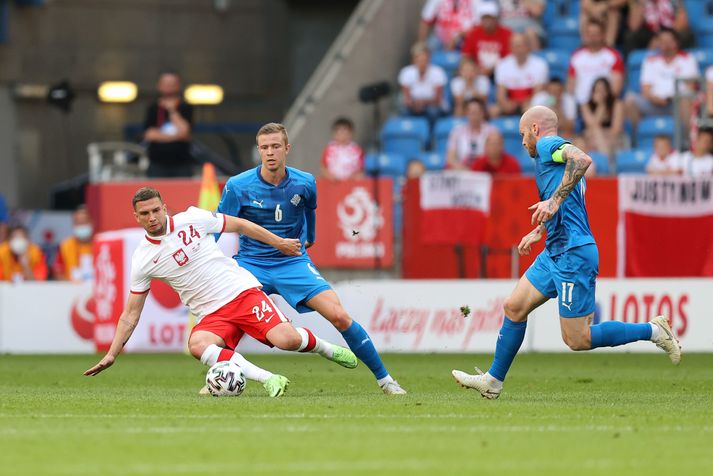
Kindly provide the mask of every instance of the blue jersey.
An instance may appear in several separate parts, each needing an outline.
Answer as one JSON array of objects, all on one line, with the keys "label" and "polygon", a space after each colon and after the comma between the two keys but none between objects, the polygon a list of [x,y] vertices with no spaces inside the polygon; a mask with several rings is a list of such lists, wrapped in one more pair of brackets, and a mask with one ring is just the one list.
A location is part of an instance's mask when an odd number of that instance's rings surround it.
[{"label": "blue jersey", "polygon": [[[572,248],[595,242],[589,226],[585,202],[586,181],[583,177],[563,202],[555,215],[545,223],[547,232],[546,245],[546,251],[551,256],[556,256]],[[536,147],[535,168],[536,181],[541,201],[550,198],[561,183],[565,169],[565,164],[552,157],[554,153],[569,142],[558,136],[545,136],[539,140]]]},{"label": "blue jersey", "polygon": [[[316,183],[313,175],[288,166],[285,177],[279,185],[274,185],[267,182],[260,175],[261,165],[229,179],[225,186],[217,212],[242,218],[257,224],[284,238],[299,238],[303,244],[307,241],[314,242],[314,219],[308,221],[308,217],[314,217],[317,201]],[[241,234],[238,259],[264,259],[285,258],[285,255],[273,247]],[[301,253],[305,254],[304,245]]]}]

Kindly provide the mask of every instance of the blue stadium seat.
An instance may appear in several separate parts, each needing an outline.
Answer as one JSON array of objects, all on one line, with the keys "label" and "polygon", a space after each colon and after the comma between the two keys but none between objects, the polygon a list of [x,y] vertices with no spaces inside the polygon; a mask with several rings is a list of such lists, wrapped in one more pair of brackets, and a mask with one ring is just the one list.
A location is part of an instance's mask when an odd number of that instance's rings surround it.
[{"label": "blue stadium seat", "polygon": [[442,50],[438,51],[434,51],[431,56],[431,63],[432,63],[441,67],[445,70],[449,78],[451,78],[456,75],[460,62],[461,56],[459,51],[449,51]]},{"label": "blue stadium seat", "polygon": [[596,171],[596,175],[609,175],[610,171],[609,162],[609,158],[606,154],[599,152],[589,152],[588,154],[593,160],[595,167]]},{"label": "blue stadium seat", "polygon": [[446,152],[448,138],[451,131],[455,125],[466,122],[465,118],[455,117],[444,117],[437,120],[434,127],[433,141],[434,147],[434,151],[443,154]]},{"label": "blue stadium seat", "polygon": [[630,53],[627,59],[626,72],[626,89],[635,92],[640,92],[640,75],[643,62],[646,57],[650,54],[652,54],[652,50],[642,49],[635,50]]},{"label": "blue stadium seat", "polygon": [[651,153],[646,150],[638,149],[633,149],[629,150],[621,150],[616,153],[616,167],[617,173],[645,173],[646,165]]},{"label": "blue stadium seat", "polygon": [[701,73],[705,72],[705,71],[709,66],[713,65],[713,49],[705,48],[696,48],[685,50],[689,53],[693,55],[696,59],[698,63]]},{"label": "blue stadium seat", "polygon": [[545,31],[550,31],[552,25],[564,19],[571,18],[575,19],[579,17],[580,3],[577,1],[573,2],[569,0],[548,0],[542,17],[542,21]]},{"label": "blue stadium seat", "polygon": [[490,123],[499,130],[503,134],[505,150],[512,155],[517,156],[522,152],[521,138],[519,132],[519,116],[503,116],[491,120]]},{"label": "blue stadium seat", "polygon": [[696,38],[696,43],[699,48],[709,49],[713,48],[713,31],[708,32],[703,32],[698,34]]},{"label": "blue stadium seat", "polygon": [[519,153],[515,154],[511,154],[517,159],[520,165],[521,169],[523,175],[535,175],[535,166],[534,159],[529,156],[528,152],[523,149]]},{"label": "blue stadium seat", "polygon": [[446,165],[446,155],[442,153],[434,152],[428,152],[421,154],[419,160],[423,163],[427,170],[434,171],[439,171],[444,169]]},{"label": "blue stadium seat", "polygon": [[709,32],[713,31],[713,0],[684,0],[686,10],[689,24],[695,33]]},{"label": "blue stadium seat", "polygon": [[386,121],[382,129],[381,134],[382,148],[384,152],[389,153],[400,154],[409,159],[417,158],[424,149],[429,139],[429,127],[428,122],[425,118],[419,117],[392,117]]},{"label": "blue stadium seat", "polygon": [[559,20],[551,25],[548,30],[547,41],[547,45],[548,49],[557,49],[571,52],[581,46],[581,39],[579,31],[579,22],[577,17],[570,17]]},{"label": "blue stadium seat", "polygon": [[567,50],[557,49],[545,49],[533,53],[545,59],[549,66],[549,71],[550,77],[559,77],[563,82],[567,80],[569,64],[571,52]]},{"label": "blue stadium seat", "polygon": [[644,149],[652,149],[653,145],[654,137],[658,135],[668,135],[672,137],[674,132],[674,119],[668,116],[660,116],[656,117],[645,117],[639,123],[636,135],[637,139],[637,147]]},{"label": "blue stadium seat", "polygon": [[397,177],[401,177],[405,175],[408,160],[402,155],[391,153],[382,153],[380,154],[368,154],[365,158],[365,170],[368,175],[375,175]]}]

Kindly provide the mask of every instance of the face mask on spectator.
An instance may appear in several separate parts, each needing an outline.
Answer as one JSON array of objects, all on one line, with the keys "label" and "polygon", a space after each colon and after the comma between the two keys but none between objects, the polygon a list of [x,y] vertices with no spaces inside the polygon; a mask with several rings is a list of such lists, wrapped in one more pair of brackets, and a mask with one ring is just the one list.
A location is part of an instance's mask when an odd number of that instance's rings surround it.
[{"label": "face mask on spectator", "polygon": [[23,237],[15,237],[10,240],[9,245],[13,253],[18,256],[24,255],[28,248],[29,244],[28,240]]},{"label": "face mask on spectator", "polygon": [[87,241],[92,236],[93,230],[92,225],[86,224],[82,225],[78,225],[73,228],[73,232],[76,238],[82,241]]}]

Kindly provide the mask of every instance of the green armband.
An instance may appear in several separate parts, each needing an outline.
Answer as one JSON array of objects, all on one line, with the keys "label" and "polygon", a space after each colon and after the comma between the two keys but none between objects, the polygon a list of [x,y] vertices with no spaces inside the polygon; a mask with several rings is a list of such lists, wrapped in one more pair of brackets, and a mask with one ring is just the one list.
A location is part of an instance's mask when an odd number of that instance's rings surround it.
[{"label": "green armband", "polygon": [[552,161],[560,163],[564,163],[564,160],[562,156],[563,151],[566,146],[570,144],[566,143],[560,146],[552,155]]}]

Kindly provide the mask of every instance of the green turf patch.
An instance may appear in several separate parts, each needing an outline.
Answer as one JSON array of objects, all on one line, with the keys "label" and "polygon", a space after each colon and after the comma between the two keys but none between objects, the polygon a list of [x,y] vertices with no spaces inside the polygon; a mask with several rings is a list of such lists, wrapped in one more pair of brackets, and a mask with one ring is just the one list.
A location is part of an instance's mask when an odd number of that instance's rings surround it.
[{"label": "green turf patch", "polygon": [[49,475],[317,474],[328,471],[344,474],[428,474],[567,475],[710,474],[713,461],[713,354],[685,355],[681,367],[672,367],[664,354],[567,353],[519,355],[499,401],[488,401],[454,384],[450,369],[472,370],[474,364],[486,369],[491,356],[453,355],[386,355],[384,361],[410,395],[383,396],[365,366],[349,371],[315,356],[251,356],[255,363],[292,379],[286,397],[269,399],[260,385],[251,381],[240,398],[198,397],[206,368],[186,355],[123,355],[115,366],[96,377],[82,377],[82,372],[98,360],[98,356],[0,356],[0,474]]}]

